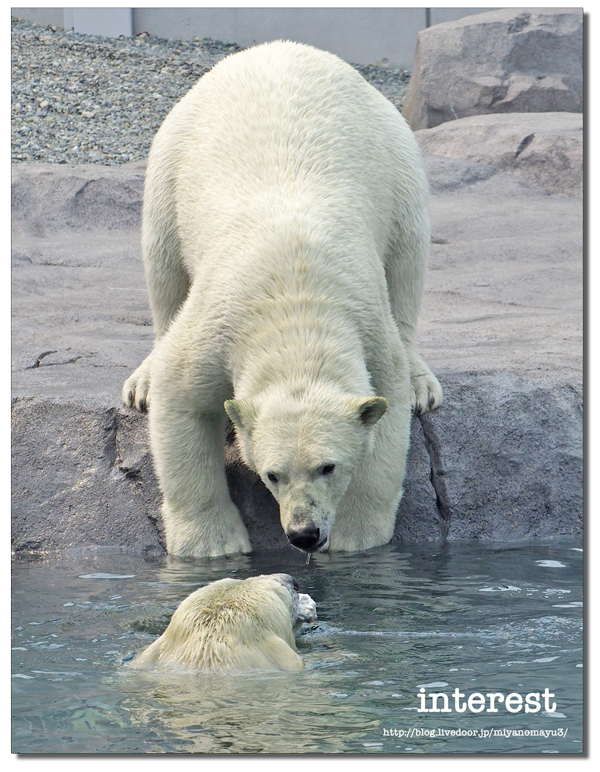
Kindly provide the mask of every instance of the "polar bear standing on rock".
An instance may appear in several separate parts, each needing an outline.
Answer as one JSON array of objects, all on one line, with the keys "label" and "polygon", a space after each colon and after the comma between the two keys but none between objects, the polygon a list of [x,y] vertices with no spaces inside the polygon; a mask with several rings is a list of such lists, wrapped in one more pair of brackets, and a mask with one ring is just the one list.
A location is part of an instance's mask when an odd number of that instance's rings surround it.
[{"label": "polar bear standing on rock", "polygon": [[362,550],[387,543],[392,536],[403,484],[412,410],[419,415],[442,402],[442,387],[415,350],[414,340],[429,247],[428,189],[418,144],[399,112],[353,68],[332,54],[292,42],[274,42],[231,55],[215,66],[171,111],[156,136],[149,157],[143,207],[143,249],[145,270],[156,334],[154,350],[123,386],[123,402],[143,411],[148,403],[151,444],[161,490],[168,551],[176,555],[205,556],[251,551],[248,533],[228,493],[224,467],[224,427],[227,413],[233,423],[245,464],[256,471],[279,503],[282,525],[291,543],[304,550]]},{"label": "polar bear standing on rock", "polygon": [[296,671],[303,669],[303,662],[296,650],[293,627],[305,621],[312,622],[316,620],[315,603],[308,595],[299,595],[297,582],[288,574],[271,574],[237,580],[228,578],[216,581],[195,591],[182,602],[173,615],[165,632],[127,666],[138,669],[185,670],[200,672],[226,672],[231,673],[258,670]]}]

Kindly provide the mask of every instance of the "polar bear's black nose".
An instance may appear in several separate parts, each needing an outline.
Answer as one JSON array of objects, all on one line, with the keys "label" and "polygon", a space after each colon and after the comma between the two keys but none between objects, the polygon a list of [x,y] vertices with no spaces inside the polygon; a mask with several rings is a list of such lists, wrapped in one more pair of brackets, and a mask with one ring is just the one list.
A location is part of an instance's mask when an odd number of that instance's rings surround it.
[{"label": "polar bear's black nose", "polygon": [[305,551],[313,551],[319,543],[320,535],[320,530],[314,523],[310,523],[302,529],[288,532],[287,537],[291,544]]}]

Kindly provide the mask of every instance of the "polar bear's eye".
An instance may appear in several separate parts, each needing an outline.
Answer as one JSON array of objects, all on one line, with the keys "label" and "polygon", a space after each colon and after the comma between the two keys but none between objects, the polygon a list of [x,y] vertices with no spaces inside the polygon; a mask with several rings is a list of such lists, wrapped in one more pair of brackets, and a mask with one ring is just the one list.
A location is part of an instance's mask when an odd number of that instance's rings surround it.
[{"label": "polar bear's eye", "polygon": [[270,472],[267,475],[267,477],[271,483],[275,483],[274,484],[278,482],[278,478],[277,477],[274,473]]},{"label": "polar bear's eye", "polygon": [[335,465],[333,464],[327,464],[321,469],[321,474],[325,476],[328,475],[332,474],[335,469]]}]

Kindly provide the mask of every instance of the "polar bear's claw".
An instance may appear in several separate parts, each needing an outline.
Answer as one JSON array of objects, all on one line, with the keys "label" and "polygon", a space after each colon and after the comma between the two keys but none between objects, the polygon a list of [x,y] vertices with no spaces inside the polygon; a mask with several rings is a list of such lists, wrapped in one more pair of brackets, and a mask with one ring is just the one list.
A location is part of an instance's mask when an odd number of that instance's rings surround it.
[{"label": "polar bear's claw", "polygon": [[124,383],[122,391],[122,401],[125,407],[133,407],[140,412],[146,412],[149,401],[149,387],[150,383],[149,370],[149,358],[147,358]]},{"label": "polar bear's claw", "polygon": [[436,377],[429,371],[416,376],[411,375],[411,399],[413,414],[419,416],[427,412],[434,410],[442,404],[443,398],[443,391]]}]

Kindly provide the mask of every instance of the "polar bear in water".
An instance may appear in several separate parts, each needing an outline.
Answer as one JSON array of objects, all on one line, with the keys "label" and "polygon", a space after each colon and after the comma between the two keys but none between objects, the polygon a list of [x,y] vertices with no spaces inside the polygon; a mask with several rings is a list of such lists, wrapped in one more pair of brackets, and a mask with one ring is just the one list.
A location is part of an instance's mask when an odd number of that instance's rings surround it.
[{"label": "polar bear in water", "polygon": [[392,537],[404,478],[412,409],[417,415],[442,404],[442,388],[415,348],[415,334],[429,248],[428,187],[417,141],[399,112],[355,70],[334,55],[300,44],[278,41],[236,53],[217,64],[171,111],[157,134],[150,151],[143,203],[143,255],[156,338],[152,353],[123,385],[123,403],[149,412],[151,447],[164,500],[162,509],[168,552],[176,555],[205,556],[251,551],[248,533],[228,492],[224,466],[224,430],[227,414],[233,423],[244,462],[256,471],[279,503],[281,523],[290,542],[302,550],[362,550],[387,543]]},{"label": "polar bear in water", "polygon": [[257,670],[297,671],[303,669],[303,662],[296,650],[294,628],[305,622],[316,621],[316,603],[307,595],[298,593],[298,583],[289,575],[282,573],[252,577],[244,580],[225,578],[198,589],[183,601],[174,613],[165,632],[127,666],[138,669],[184,670],[198,672],[243,672]]}]

